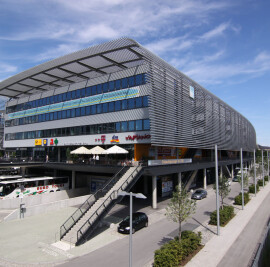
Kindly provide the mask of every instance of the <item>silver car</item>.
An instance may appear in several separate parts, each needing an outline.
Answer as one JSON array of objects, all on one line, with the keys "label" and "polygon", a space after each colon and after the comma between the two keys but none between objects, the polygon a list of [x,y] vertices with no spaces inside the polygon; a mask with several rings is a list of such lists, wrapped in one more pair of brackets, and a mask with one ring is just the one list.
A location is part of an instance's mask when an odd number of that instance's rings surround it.
[{"label": "silver car", "polygon": [[191,198],[196,200],[200,200],[207,197],[207,191],[203,189],[198,189],[192,194]]}]

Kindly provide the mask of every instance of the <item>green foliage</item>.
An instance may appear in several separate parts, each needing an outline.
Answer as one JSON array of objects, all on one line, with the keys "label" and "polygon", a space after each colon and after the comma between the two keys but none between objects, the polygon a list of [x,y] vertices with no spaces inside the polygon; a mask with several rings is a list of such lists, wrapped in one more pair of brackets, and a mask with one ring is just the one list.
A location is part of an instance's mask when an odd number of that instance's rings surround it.
[{"label": "green foliage", "polygon": [[264,180],[268,182],[269,180],[269,176],[266,175],[264,178]]},{"label": "green foliage", "polygon": [[263,180],[261,178],[259,181],[258,179],[258,184],[259,186],[263,186]]},{"label": "green foliage", "polygon": [[193,200],[191,200],[186,190],[183,188],[177,186],[175,192],[174,190],[173,195],[167,207],[166,208],[166,215],[168,219],[173,221],[174,222],[178,223],[179,227],[179,240],[181,240],[181,223],[188,219],[194,212],[195,214],[196,206],[196,202]]},{"label": "green foliage", "polygon": [[[237,205],[242,205],[242,193],[241,193],[235,197],[235,200],[234,204]],[[249,193],[245,192],[244,195],[244,204],[247,204],[250,199],[249,197]]]},{"label": "green foliage", "polygon": [[[253,185],[249,186],[249,193],[253,193],[254,195],[255,191],[255,184],[251,184]],[[257,182],[256,191],[257,192],[259,192],[259,186]]]},{"label": "green foliage", "polygon": [[[220,208],[219,213],[220,221],[220,225],[223,226],[233,218],[234,214],[234,208],[231,206],[224,206],[224,209]],[[210,220],[209,224],[213,225],[217,225],[217,212],[216,210],[210,214]]]},{"label": "green foliage", "polygon": [[157,267],[178,267],[185,258],[198,248],[201,242],[201,234],[200,232],[197,234],[191,231],[183,231],[181,239],[179,243],[179,237],[177,237],[165,244],[159,249],[155,251],[154,262],[154,266]]},{"label": "green foliage", "polygon": [[[217,178],[219,179],[218,184],[219,182],[218,190],[219,188],[219,193],[221,200],[221,205],[223,209],[224,204],[224,200],[229,194],[231,190],[228,183],[228,179],[224,176]],[[214,189],[215,191],[216,189],[216,185],[215,183],[213,187]]]}]

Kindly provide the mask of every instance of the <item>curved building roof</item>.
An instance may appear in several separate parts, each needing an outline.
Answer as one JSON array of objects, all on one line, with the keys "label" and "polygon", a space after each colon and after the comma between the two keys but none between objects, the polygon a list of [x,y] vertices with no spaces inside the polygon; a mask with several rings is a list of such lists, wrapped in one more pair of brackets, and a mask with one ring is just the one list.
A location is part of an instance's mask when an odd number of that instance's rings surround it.
[{"label": "curved building roof", "polygon": [[54,89],[71,84],[103,75],[108,74],[131,67],[142,64],[143,56],[143,50],[139,48],[139,44],[133,40],[126,38],[121,38],[120,40],[116,40],[75,52],[47,62],[34,67],[13,76],[5,80],[0,83],[0,95],[11,98],[25,97],[40,92]]}]

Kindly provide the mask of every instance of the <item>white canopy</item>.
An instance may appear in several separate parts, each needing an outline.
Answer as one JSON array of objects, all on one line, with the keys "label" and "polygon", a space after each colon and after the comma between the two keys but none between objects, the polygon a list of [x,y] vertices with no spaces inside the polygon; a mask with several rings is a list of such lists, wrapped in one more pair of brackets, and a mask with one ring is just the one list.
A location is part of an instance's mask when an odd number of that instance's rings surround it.
[{"label": "white canopy", "polygon": [[126,150],[116,145],[114,145],[114,146],[104,151],[102,154],[127,154],[130,153]]},{"label": "white canopy", "polygon": [[103,150],[104,152],[105,150],[99,146],[97,146],[89,150],[90,153],[88,154],[95,154],[93,155],[103,154]]},{"label": "white canopy", "polygon": [[83,146],[81,147],[80,147],[70,152],[70,154],[91,154],[89,149],[88,149]]}]

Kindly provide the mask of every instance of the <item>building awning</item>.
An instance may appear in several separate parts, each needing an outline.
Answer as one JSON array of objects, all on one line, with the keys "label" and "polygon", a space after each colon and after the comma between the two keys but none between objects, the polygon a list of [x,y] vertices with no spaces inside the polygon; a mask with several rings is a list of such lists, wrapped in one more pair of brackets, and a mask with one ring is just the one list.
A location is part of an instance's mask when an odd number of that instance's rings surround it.
[{"label": "building awning", "polygon": [[143,56],[144,52],[138,43],[131,39],[126,38],[122,38],[117,40],[106,43],[75,52],[39,65],[11,77],[5,80],[0,83],[0,95],[11,98],[27,97],[33,94],[55,89],[61,87],[90,79],[140,65],[144,63]]}]

